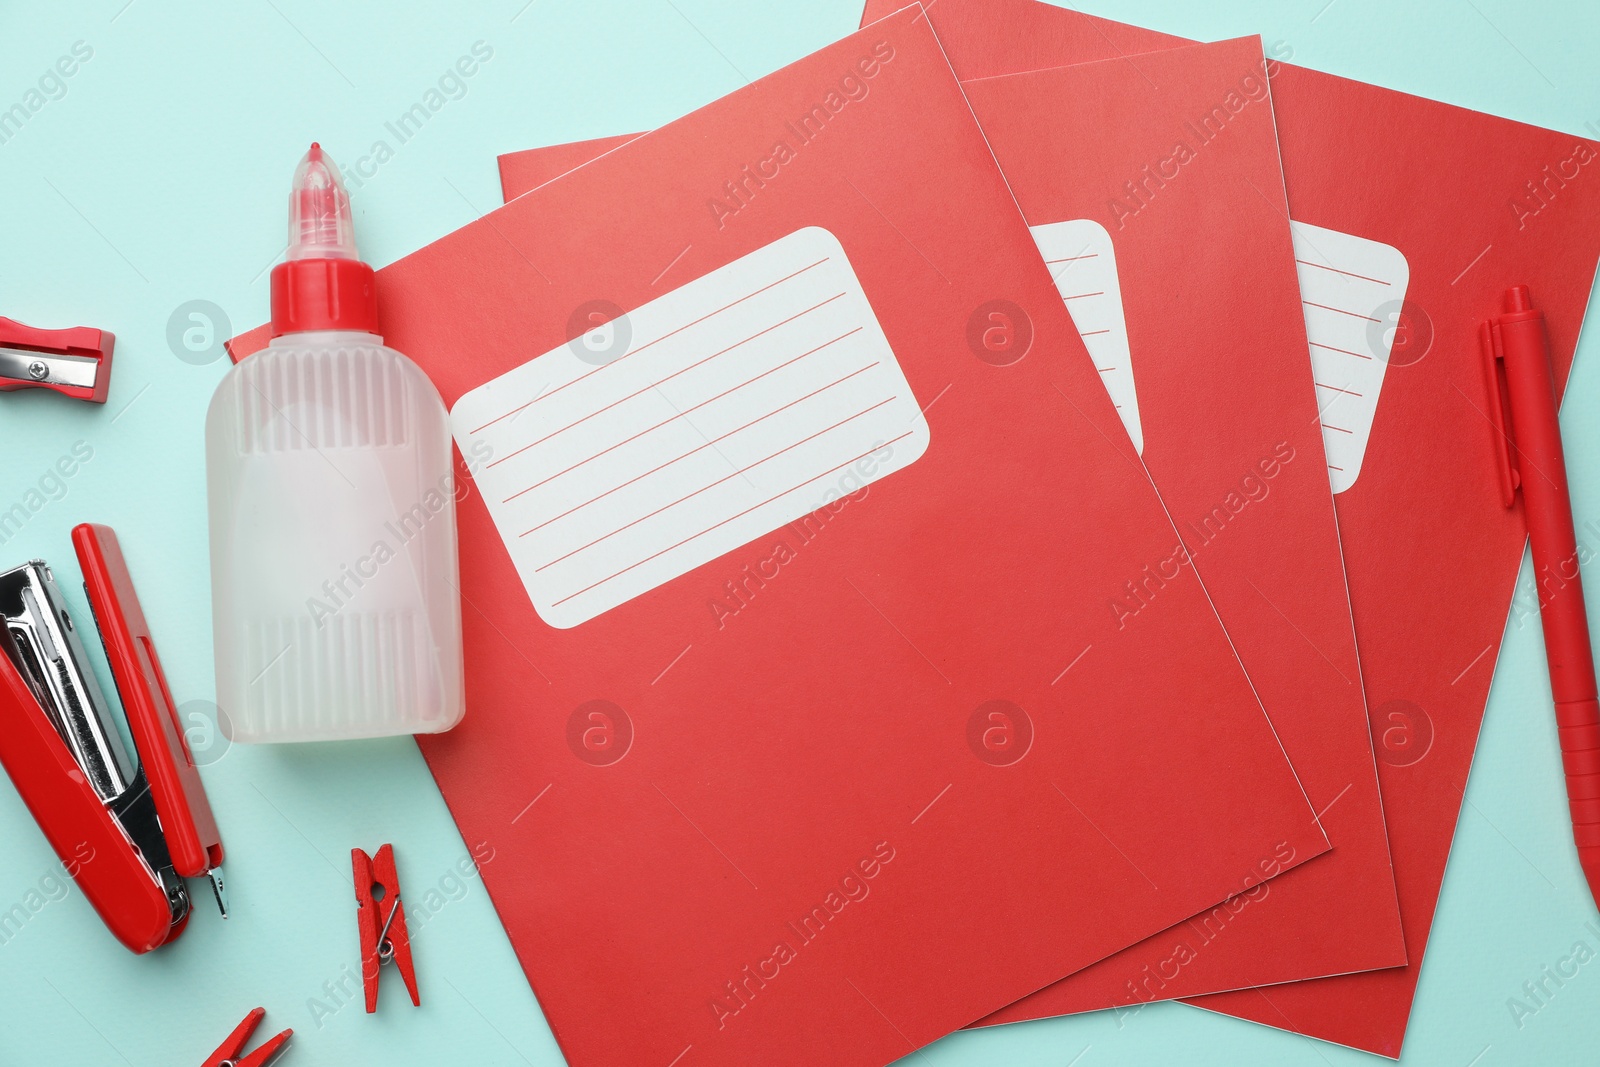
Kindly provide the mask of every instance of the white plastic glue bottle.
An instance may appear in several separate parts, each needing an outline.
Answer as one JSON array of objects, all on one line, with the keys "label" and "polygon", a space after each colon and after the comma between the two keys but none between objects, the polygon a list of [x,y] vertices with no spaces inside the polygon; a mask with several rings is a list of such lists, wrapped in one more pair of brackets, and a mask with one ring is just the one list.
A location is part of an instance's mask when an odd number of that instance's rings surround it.
[{"label": "white plastic glue bottle", "polygon": [[439,394],[421,370],[379,337],[374,271],[357,257],[349,197],[332,161],[313,143],[293,177],[287,259],[271,272],[272,339],[266,348],[241,360],[223,379],[208,409],[206,439],[215,652],[220,725],[229,738],[247,742],[313,741],[445,731],[460,721],[464,706],[454,482],[448,416]]}]

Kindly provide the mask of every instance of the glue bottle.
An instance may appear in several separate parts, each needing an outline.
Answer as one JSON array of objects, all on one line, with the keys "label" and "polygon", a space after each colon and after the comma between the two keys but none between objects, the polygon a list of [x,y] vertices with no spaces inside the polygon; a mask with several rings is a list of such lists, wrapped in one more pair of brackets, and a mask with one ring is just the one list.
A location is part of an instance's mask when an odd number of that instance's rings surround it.
[{"label": "glue bottle", "polygon": [[298,166],[290,194],[288,258],[271,272],[271,342],[233,367],[217,389],[207,413],[206,440],[215,653],[220,726],[230,739],[249,742],[311,741],[445,731],[460,721],[464,706],[454,482],[448,415],[436,389],[416,364],[383,344],[378,325],[374,271],[357,255],[349,197],[333,163],[315,142]]}]

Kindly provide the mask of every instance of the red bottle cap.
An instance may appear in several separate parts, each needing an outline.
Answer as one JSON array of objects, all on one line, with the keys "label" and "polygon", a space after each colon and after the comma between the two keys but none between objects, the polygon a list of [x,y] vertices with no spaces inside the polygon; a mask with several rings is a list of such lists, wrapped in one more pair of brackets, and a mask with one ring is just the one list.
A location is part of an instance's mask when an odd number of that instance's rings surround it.
[{"label": "red bottle cap", "polygon": [[271,275],[271,336],[315,330],[343,330],[378,333],[375,275],[373,269],[358,258],[349,198],[335,165],[314,142],[296,169],[290,199],[287,261],[274,268]]}]

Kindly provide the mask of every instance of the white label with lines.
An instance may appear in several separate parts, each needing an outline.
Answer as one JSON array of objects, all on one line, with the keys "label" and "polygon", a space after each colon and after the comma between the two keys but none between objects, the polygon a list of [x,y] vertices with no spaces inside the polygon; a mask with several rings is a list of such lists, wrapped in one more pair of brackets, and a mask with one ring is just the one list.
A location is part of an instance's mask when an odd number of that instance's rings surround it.
[{"label": "white label with lines", "polygon": [[1109,232],[1100,223],[1085,218],[1030,227],[1032,234],[1077,329],[1138,452],[1142,455],[1143,439],[1129,343],[1114,250]]},{"label": "white label with lines", "polygon": [[1332,490],[1339,494],[1355,483],[1360,471],[1394,343],[1394,336],[1409,281],[1409,266],[1403,254],[1390,245],[1295,221],[1291,229]]},{"label": "white label with lines", "polygon": [[[491,457],[474,477],[540,618],[559,629],[575,626],[914,462],[930,442],[928,425],[840,243],[829,231],[803,228],[627,313],[625,320],[540,356],[462,396],[451,412],[454,434],[463,454],[484,441]],[[604,352],[608,339],[619,339],[617,352]]]}]

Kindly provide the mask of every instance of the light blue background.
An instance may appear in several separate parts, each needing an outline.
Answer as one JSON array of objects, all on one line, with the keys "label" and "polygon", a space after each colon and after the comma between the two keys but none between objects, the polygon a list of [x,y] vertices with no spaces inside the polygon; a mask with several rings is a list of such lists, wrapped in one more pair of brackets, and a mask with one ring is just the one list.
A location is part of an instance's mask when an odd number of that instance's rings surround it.
[{"label": "light blue background", "polygon": [[[312,138],[349,164],[479,39],[495,50],[468,86],[354,193],[366,258],[381,266],[498,204],[497,152],[654,127],[855,29],[857,0],[782,5],[735,0],[330,5],[309,0],[7,4],[0,10],[0,110],[13,104],[78,40],[94,55],[0,152],[0,313],[37,325],[94,324],[118,333],[114,389],[103,410],[37,394],[0,396],[0,511],[18,499],[79,439],[94,456],[0,551],[0,564],[44,555],[71,571],[70,526],[86,519],[114,524],[129,556],[178,701],[212,696],[202,441],[204,408],[226,365],[181,362],[166,341],[168,317],[187,300],[214,300],[240,330],[266,319],[266,271],[283,246],[286,181]],[[234,917],[224,926],[204,899],[179,943],[142,959],[116,948],[77,891],[45,904],[0,951],[0,1064],[198,1064],[250,1006],[268,1006],[267,1032],[296,1027],[288,1063],[560,1064],[560,1056],[480,884],[450,877],[466,849],[410,739],[339,746],[231,749],[204,773],[228,846]],[[1449,1066],[1594,1062],[1600,1039],[1600,961],[1589,965],[1519,1028],[1506,1001],[1581,940],[1600,948],[1600,933],[1571,848],[1538,626],[1510,625],[1414,1014],[1405,1063]],[[1101,0],[1086,10],[1205,40],[1255,33],[1289,47],[1296,62],[1591,137],[1600,136],[1600,23],[1593,0],[1294,0],[1193,4],[1177,0]],[[1108,1013],[955,1035],[907,1061],[943,1067],[984,1064],[1360,1064],[1369,1057],[1173,1004],[1118,1019]],[[308,1005],[327,981],[357,984],[348,849],[396,841],[410,910],[434,887],[444,902],[416,931],[423,1008],[411,1009],[391,972],[376,1018],[355,1004],[319,1020]],[[1580,520],[1600,524],[1600,340],[1590,333],[1569,391],[1564,417]],[[49,884],[55,858],[12,789],[0,785],[0,912]]]}]

